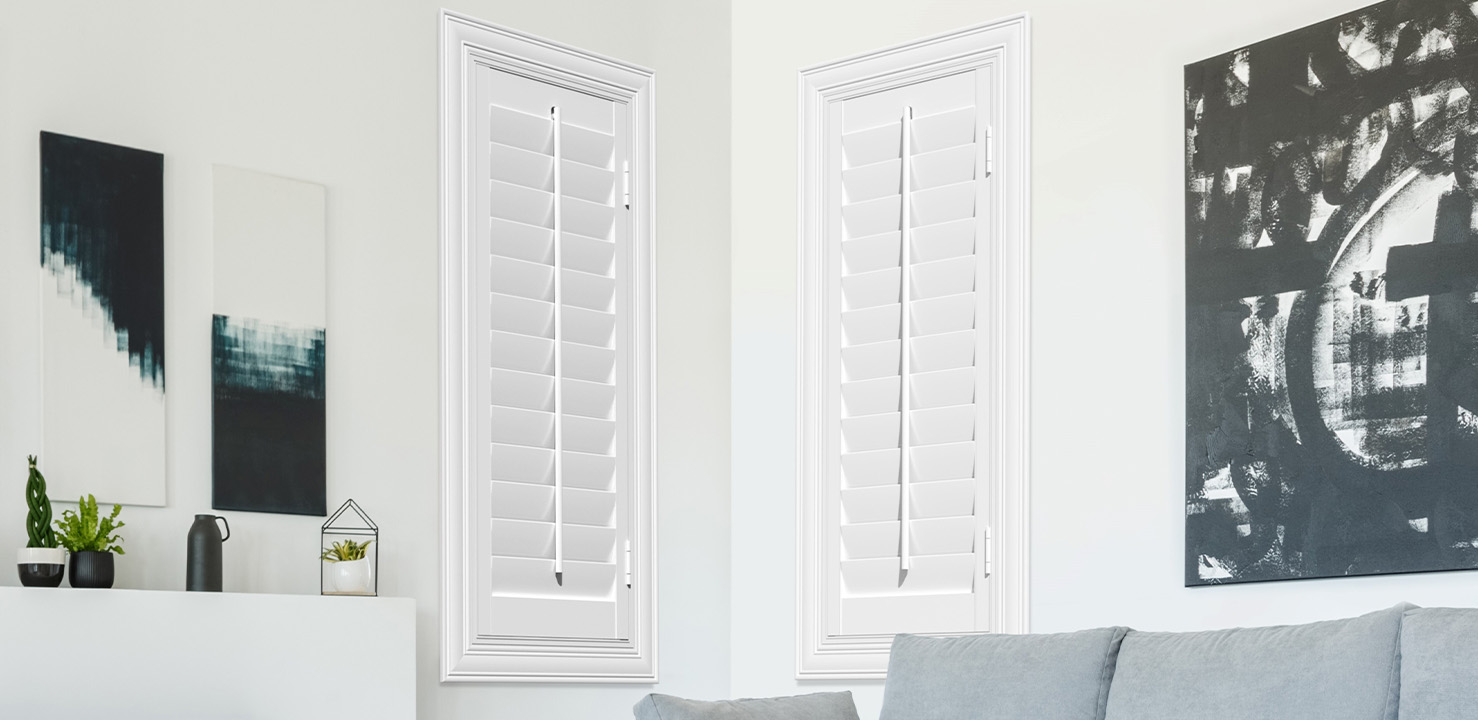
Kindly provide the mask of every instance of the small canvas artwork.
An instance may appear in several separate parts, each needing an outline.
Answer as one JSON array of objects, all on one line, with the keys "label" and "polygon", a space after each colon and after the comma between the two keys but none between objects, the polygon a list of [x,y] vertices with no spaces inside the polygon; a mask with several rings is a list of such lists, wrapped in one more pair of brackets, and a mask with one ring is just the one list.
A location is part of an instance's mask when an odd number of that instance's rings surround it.
[{"label": "small canvas artwork", "polygon": [[213,505],[216,509],[319,515],[325,514],[325,329],[318,327],[296,327],[215,315],[212,334]]},{"label": "small canvas artwork", "polygon": [[1186,161],[1186,583],[1190,585],[1478,568],[1478,106],[1478,4],[1388,1],[1187,66],[1185,75]]},{"label": "small canvas artwork", "polygon": [[43,460],[52,497],[64,501],[92,492],[102,503],[162,506],[166,501],[165,381],[166,377],[163,155],[55,133],[40,133],[41,219],[40,227]]},{"label": "small canvas artwork", "polygon": [[232,167],[214,167],[213,207],[215,288],[212,345],[213,508],[217,509],[324,516],[326,512],[326,391],[325,190],[322,186]]}]

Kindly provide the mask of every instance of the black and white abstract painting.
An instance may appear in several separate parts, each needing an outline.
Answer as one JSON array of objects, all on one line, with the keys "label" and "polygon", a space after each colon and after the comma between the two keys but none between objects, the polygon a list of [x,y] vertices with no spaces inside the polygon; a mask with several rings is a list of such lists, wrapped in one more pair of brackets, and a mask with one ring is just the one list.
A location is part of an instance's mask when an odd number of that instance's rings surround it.
[{"label": "black and white abstract painting", "polygon": [[216,509],[316,515],[325,515],[325,330],[317,327],[295,327],[216,315],[213,319],[212,339],[213,505]]},{"label": "black and white abstract painting", "polygon": [[214,309],[212,332],[212,491],[214,509],[324,516],[326,512],[326,329],[325,189],[319,185],[237,168],[216,165],[213,171]]},{"label": "black and white abstract painting", "polygon": [[1391,0],[1186,67],[1187,504],[1185,573],[1187,585],[1478,568],[1478,167],[1478,5],[1468,2]]},{"label": "black and white abstract painting", "polygon": [[166,502],[165,381],[166,377],[163,155],[54,133],[40,133],[40,229],[43,452],[52,497],[66,499],[92,492],[101,502],[161,506]]}]

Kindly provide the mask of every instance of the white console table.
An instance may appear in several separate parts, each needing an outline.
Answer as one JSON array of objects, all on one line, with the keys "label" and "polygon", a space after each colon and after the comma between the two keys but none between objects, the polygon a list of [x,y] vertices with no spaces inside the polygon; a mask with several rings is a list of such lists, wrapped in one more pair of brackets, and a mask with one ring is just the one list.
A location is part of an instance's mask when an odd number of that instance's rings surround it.
[{"label": "white console table", "polygon": [[0,587],[0,717],[78,717],[170,719],[297,720],[415,720],[415,603],[411,599]]}]

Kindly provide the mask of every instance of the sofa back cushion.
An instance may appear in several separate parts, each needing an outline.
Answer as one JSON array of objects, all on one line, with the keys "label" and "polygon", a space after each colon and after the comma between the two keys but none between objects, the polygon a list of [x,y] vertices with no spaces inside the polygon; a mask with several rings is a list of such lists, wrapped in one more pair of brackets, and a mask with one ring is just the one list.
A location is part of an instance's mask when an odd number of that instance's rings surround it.
[{"label": "sofa back cushion", "polygon": [[1449,608],[1414,608],[1407,611],[1403,620],[1401,639],[1400,701],[1399,720],[1471,720],[1478,712],[1478,610]]},{"label": "sofa back cushion", "polygon": [[1107,628],[1062,634],[1024,635],[976,635],[945,638],[899,635],[893,641],[880,720],[955,720],[972,717],[993,720],[1101,720],[1116,656],[1127,628]]},{"label": "sofa back cushion", "polygon": [[636,720],[859,720],[850,692],[827,692],[788,697],[710,701],[695,701],[662,694],[648,694],[634,708]]},{"label": "sofa back cushion", "polygon": [[1402,605],[1354,618],[1301,625],[1183,633],[1131,632],[1123,641],[1108,701],[1107,720],[1307,720],[1311,718],[1349,720],[1396,720],[1400,667],[1399,642],[1403,612],[1412,606]]}]

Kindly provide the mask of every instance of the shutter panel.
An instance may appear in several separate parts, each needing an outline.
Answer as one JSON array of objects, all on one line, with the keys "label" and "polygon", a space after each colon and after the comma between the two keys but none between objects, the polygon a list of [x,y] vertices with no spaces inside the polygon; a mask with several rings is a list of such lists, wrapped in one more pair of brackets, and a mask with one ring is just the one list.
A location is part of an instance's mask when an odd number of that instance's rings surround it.
[{"label": "shutter panel", "polygon": [[840,608],[831,631],[843,635],[965,632],[980,629],[976,573],[978,567],[977,476],[976,334],[977,282],[984,259],[976,250],[984,159],[974,73],[964,73],[842,102],[837,173],[840,259],[836,280],[839,297],[839,454],[832,499],[838,505],[834,606]]},{"label": "shutter panel", "polygon": [[882,678],[896,633],[1024,632],[1027,628],[1028,314],[1026,111],[1028,19],[1017,16],[801,70],[800,176],[798,533],[799,550],[797,678],[805,679]]},{"label": "shutter panel", "polygon": [[484,178],[486,222],[475,230],[486,239],[486,383],[481,405],[488,409],[486,482],[480,482],[478,503],[486,571],[479,585],[486,604],[478,614],[480,635],[613,641],[629,637],[625,547],[631,539],[622,458],[626,435],[620,426],[629,390],[619,384],[622,348],[618,331],[626,310],[620,274],[624,225],[617,222],[616,171],[625,160],[622,121],[612,101],[490,68],[479,71],[475,127],[486,136],[473,146],[486,148],[476,177]]},{"label": "shutter panel", "polygon": [[653,73],[646,69],[443,10],[441,29],[441,567],[441,680],[463,682],[654,682],[657,676],[654,439],[654,220]]}]

